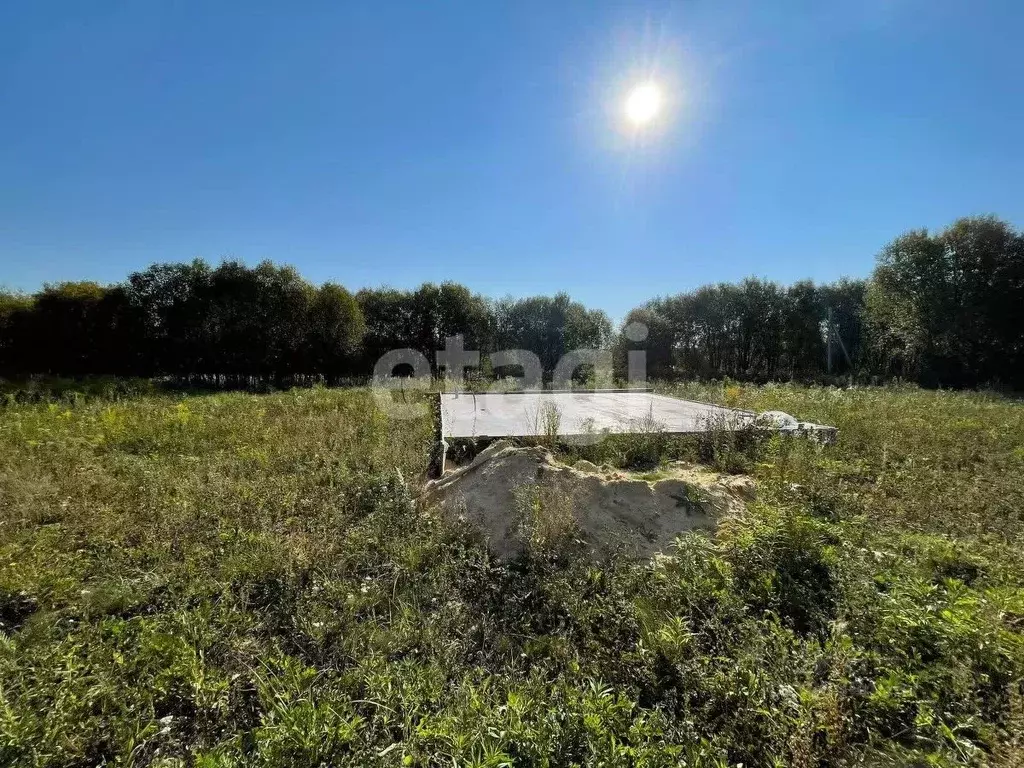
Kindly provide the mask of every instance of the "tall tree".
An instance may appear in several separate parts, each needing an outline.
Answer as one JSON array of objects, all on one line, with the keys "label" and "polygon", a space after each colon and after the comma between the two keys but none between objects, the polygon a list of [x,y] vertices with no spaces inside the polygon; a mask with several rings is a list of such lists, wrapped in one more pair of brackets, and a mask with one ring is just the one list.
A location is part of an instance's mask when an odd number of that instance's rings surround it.
[{"label": "tall tree", "polygon": [[1021,300],[1024,296],[1024,238],[1009,225],[993,217],[962,218],[935,236],[922,229],[899,236],[881,251],[867,292],[866,305],[875,359],[890,373],[916,378],[927,384],[971,385],[997,379],[1017,387],[1024,383],[1022,344],[1019,324]]},{"label": "tall tree", "polygon": [[310,372],[323,374],[331,384],[336,383],[339,378],[346,374],[356,373],[354,358],[366,329],[362,311],[354,296],[343,287],[334,283],[325,283],[316,290],[309,307],[306,347],[308,351],[308,358],[304,367]]},{"label": "tall tree", "polygon": [[20,293],[0,291],[0,375],[11,376],[33,372],[33,362],[30,357],[29,330],[33,317],[34,298]]},{"label": "tall tree", "polygon": [[798,281],[787,289],[786,294],[785,315],[783,321],[783,343],[791,377],[801,377],[812,376],[822,371],[825,357],[825,344],[823,323],[826,313],[820,293],[811,281]]},{"label": "tall tree", "polygon": [[606,314],[597,310],[589,310],[562,292],[552,297],[538,296],[522,299],[503,298],[492,305],[496,349],[522,349],[531,351],[539,357],[544,374],[550,375],[566,352],[581,349],[607,348],[611,343],[612,325]]},{"label": "tall tree", "polygon": [[58,374],[80,375],[101,372],[99,362],[110,346],[111,326],[101,310],[106,289],[95,282],[65,282],[46,286],[36,297],[33,308],[32,334],[35,340],[33,353],[37,360],[36,370]]}]

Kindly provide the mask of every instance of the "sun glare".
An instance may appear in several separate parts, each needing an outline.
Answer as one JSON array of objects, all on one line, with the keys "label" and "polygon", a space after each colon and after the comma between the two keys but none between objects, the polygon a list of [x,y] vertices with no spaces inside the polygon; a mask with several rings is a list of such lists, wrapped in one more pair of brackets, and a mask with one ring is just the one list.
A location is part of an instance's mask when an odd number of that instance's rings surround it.
[{"label": "sun glare", "polygon": [[625,104],[625,113],[630,122],[638,127],[646,125],[653,121],[661,111],[662,103],[662,93],[656,84],[648,82],[637,85],[630,91]]}]

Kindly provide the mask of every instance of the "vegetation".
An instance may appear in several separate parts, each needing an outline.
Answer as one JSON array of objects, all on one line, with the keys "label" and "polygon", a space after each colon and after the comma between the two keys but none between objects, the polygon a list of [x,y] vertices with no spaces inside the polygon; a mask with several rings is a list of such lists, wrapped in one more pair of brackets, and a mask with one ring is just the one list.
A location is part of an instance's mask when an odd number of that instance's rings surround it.
[{"label": "vegetation", "polygon": [[[481,351],[481,375],[520,373],[520,367],[490,356],[497,350],[528,350],[538,357],[543,374],[549,381],[560,357],[575,349],[614,348],[620,377],[625,379],[627,350],[644,349],[648,377],[718,379],[727,376],[745,381],[820,380],[840,375],[864,382],[899,379],[949,387],[992,385],[1011,389],[1024,387],[1024,346],[1017,317],[1024,294],[1024,234],[991,217],[962,219],[934,236],[923,230],[904,234],[883,249],[871,280],[845,280],[818,286],[804,280],[787,287],[755,278],[652,300],[628,313],[620,333],[614,335],[608,316],[561,295],[491,301],[455,283],[426,284],[415,290],[365,289],[353,294],[337,284],[311,285],[291,269],[266,262],[252,269],[238,262],[155,265],[109,288],[89,282],[49,285],[33,297],[0,292],[0,376],[23,379],[26,375],[168,377],[192,386],[259,387],[366,379],[384,352],[407,347],[422,352],[437,375],[436,353],[450,336],[464,335],[466,349]],[[647,329],[636,342],[624,330],[637,321]]]},{"label": "vegetation", "polygon": [[652,563],[592,562],[547,551],[509,563],[495,562],[468,529],[417,509],[412,497],[430,456],[431,420],[389,422],[365,390],[303,389],[276,394],[144,395],[113,401],[97,396],[7,407],[0,423],[0,765],[471,765],[630,766],[1021,765],[1024,756],[1021,678],[1024,673],[1024,448],[1024,409],[994,394],[727,384],[674,385],[678,394],[761,410],[776,408],[841,428],[834,447],[781,438],[744,446],[707,442],[699,450],[755,473],[761,501],[710,538],[692,534]]},{"label": "vegetation", "polygon": [[[1024,299],[1024,235],[991,216],[961,219],[942,232],[912,231],[897,238],[880,252],[873,276],[867,281],[844,280],[820,287],[803,280],[787,288],[762,280],[748,279],[737,285],[722,284],[656,300],[632,311],[625,321],[641,321],[649,328],[649,339],[637,346],[647,349],[649,376],[729,377],[761,381],[812,378],[828,371],[889,380],[901,378],[930,386],[972,386],[995,384],[1018,389],[1024,386],[1024,348],[1018,319],[1020,302]],[[827,340],[831,334],[833,350],[829,356]]]},{"label": "vegetation", "polygon": [[817,376],[829,373],[825,325],[831,310],[834,347],[832,365],[834,372],[867,371],[866,340],[863,324],[865,281],[843,280],[831,285],[816,286],[805,280],[788,287],[750,277],[736,285],[724,283],[654,300],[630,312],[625,322],[641,322],[648,328],[648,338],[633,345],[622,339],[619,343],[624,348],[632,347],[646,349],[649,376],[656,378],[676,377],[684,371],[699,378],[729,377],[764,381]]},{"label": "vegetation", "polygon": [[1020,326],[1020,303],[1024,295],[1024,238],[1003,223],[991,218],[962,219],[934,237],[923,231],[914,231],[897,238],[882,251],[868,297],[868,313],[879,357],[905,376],[924,376],[929,382],[942,381],[950,385],[1000,380],[1020,387],[1024,381],[1024,349]]},{"label": "vegetation", "polygon": [[601,311],[588,310],[564,294],[518,300],[488,301],[455,283],[425,284],[413,292],[390,289],[363,290],[354,295],[333,282],[315,286],[302,279],[294,269],[265,262],[253,268],[229,260],[214,269],[199,259],[189,264],[157,264],[110,288],[84,281],[49,285],[33,297],[0,293],[0,375],[16,378],[34,374],[73,376],[171,377],[190,386],[245,387],[324,381],[332,385],[352,377],[368,378],[383,353],[409,347],[425,354],[436,374],[435,355],[448,336],[464,335],[468,350],[529,349],[539,356],[546,371],[552,371],[559,358],[571,349],[608,346],[612,324]]},{"label": "vegetation", "polygon": [[[941,233],[910,232],[884,248],[870,280],[784,286],[754,278],[654,300],[630,312],[617,336],[606,316],[566,296],[490,300],[452,282],[405,291],[308,284],[292,268],[231,262],[155,265],[119,284],[61,283],[31,296],[0,293],[0,375],[30,381],[0,384],[0,765],[408,765],[798,766],[1021,765],[1024,761],[1024,412],[1017,401],[990,393],[740,384],[838,375],[959,386],[1024,384],[1024,345],[1015,322],[1024,292],[1024,235],[992,217],[960,220]],[[666,436],[652,418],[630,434],[586,445],[560,445],[558,411],[537,412],[537,431],[553,451],[657,474],[663,461],[682,458],[756,476],[760,501],[709,537],[691,533],[653,562],[585,558],[559,533],[570,528],[564,514],[515,562],[497,561],[468,526],[417,506],[415,498],[435,450],[430,408],[418,420],[390,421],[366,389],[286,388],[367,377],[381,354],[400,347],[422,351],[438,374],[434,352],[456,333],[482,354],[476,387],[516,366],[491,355],[501,349],[530,349],[549,378],[561,356],[576,348],[612,349],[621,376],[629,350],[643,349],[652,377],[733,380],[663,384],[666,392],[758,411],[781,410],[841,429],[835,446],[748,430],[713,429],[693,439]],[[285,389],[275,394],[171,394],[159,379],[191,387]],[[565,499],[523,498],[528,509],[570,509]]]}]

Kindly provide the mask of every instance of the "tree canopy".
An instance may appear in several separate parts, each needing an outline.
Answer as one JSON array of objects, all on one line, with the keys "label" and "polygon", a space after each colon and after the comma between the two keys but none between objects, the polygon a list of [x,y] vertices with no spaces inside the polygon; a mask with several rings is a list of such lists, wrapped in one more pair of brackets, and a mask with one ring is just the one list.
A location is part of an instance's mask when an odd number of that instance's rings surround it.
[{"label": "tree canopy", "polygon": [[[365,288],[354,294],[337,283],[311,284],[290,267],[265,261],[252,268],[238,261],[155,264],[112,286],[83,281],[49,284],[33,295],[0,291],[0,375],[10,377],[37,374],[77,375],[104,374],[201,380],[230,386],[320,378],[332,384],[348,377],[367,377],[384,352],[408,347],[423,354],[437,374],[436,354],[451,336],[462,335],[465,349],[481,351],[484,369],[496,350],[527,350],[538,356],[547,379],[566,352],[579,349],[613,349],[619,376],[625,376],[626,351],[644,350],[648,378],[816,379],[829,374],[906,379],[939,386],[1024,386],[1024,338],[1020,323],[1024,301],[1024,235],[993,216],[960,219],[937,234],[918,229],[899,236],[881,250],[871,278],[818,285],[806,280],[787,286],[753,277],[652,299],[628,312],[617,332],[605,312],[586,307],[562,291],[552,296],[488,299],[455,282],[426,283],[415,289]],[[623,330],[638,322],[643,332],[632,336]]]},{"label": "tree canopy", "polygon": [[963,218],[935,235],[919,229],[900,236],[882,250],[866,299],[868,318],[877,362],[887,371],[932,384],[969,385],[995,381],[1021,387],[1024,346],[1024,235],[994,217]]}]

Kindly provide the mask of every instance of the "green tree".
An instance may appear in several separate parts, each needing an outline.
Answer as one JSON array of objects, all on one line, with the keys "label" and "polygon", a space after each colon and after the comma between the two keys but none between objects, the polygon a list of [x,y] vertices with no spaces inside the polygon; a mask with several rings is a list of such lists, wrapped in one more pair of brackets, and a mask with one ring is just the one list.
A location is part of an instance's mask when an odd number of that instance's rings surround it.
[{"label": "green tree", "polygon": [[343,287],[334,283],[325,283],[317,289],[308,309],[308,315],[306,347],[308,351],[307,370],[323,374],[332,385],[343,375],[354,372],[354,358],[366,329],[365,321],[359,304],[351,293]]},{"label": "green tree", "polygon": [[102,358],[110,346],[110,324],[100,311],[107,289],[93,281],[48,284],[35,296],[31,336],[34,353],[37,359],[36,372],[77,375],[102,372]]},{"label": "green tree", "polygon": [[1007,223],[990,216],[960,219],[935,236],[924,230],[914,230],[898,237],[881,251],[865,298],[874,361],[884,372],[918,379],[927,384],[970,385],[996,380],[1019,387],[1024,380],[1019,304],[1024,297],[1024,238]]},{"label": "green tree", "polygon": [[34,297],[15,292],[0,291],[0,375],[12,376],[30,372],[29,348],[27,334],[27,329],[32,317],[34,306]]},{"label": "green tree", "polygon": [[580,349],[598,349],[610,347],[612,337],[612,325],[606,314],[598,310],[590,310],[563,292],[552,297],[538,296],[521,299],[505,298],[492,304],[495,349],[525,349],[539,356],[544,373],[550,376],[561,358],[569,351]]},{"label": "green tree", "polygon": [[822,324],[826,314],[821,295],[813,282],[804,280],[791,285],[786,292],[785,314],[783,320],[783,342],[791,378],[810,376],[822,372],[825,355],[825,344]]}]

